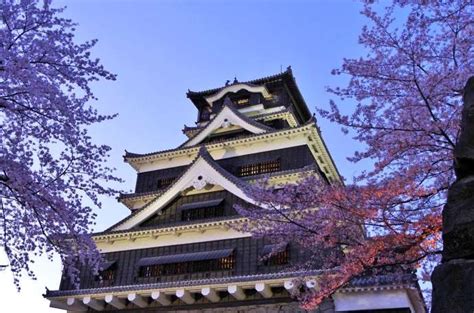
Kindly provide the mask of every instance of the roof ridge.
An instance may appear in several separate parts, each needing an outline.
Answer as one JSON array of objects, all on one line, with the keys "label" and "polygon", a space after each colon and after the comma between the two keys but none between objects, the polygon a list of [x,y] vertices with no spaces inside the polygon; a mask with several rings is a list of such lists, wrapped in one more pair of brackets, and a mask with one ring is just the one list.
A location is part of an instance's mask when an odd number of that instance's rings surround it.
[{"label": "roof ridge", "polygon": [[[249,118],[253,120],[263,119],[264,118],[270,116],[281,114],[287,114],[289,113],[294,114],[293,109],[290,107],[284,109],[279,111],[263,113],[255,115],[250,116],[246,116]],[[184,125],[182,131],[184,133],[190,131],[200,130],[201,129],[205,127],[206,126],[189,126],[185,124]]]},{"label": "roof ridge", "polygon": [[195,158],[177,178],[173,181],[173,183],[164,188],[161,193],[157,195],[154,199],[149,202],[142,207],[138,209],[131,212],[131,214],[114,224],[105,230],[103,232],[107,232],[120,225],[127,221],[136,215],[141,212],[154,202],[157,198],[161,196],[174,186],[187,172],[195,163],[200,158],[202,149],[200,149],[199,152]]},{"label": "roof ridge", "polygon": [[212,157],[205,146],[206,145],[202,145],[199,151],[198,156],[200,156],[213,168],[217,171],[224,177],[229,180],[233,183],[238,187],[246,187],[250,184],[244,180],[237,177],[228,171],[216,162]]},{"label": "roof ridge", "polygon": [[239,111],[232,102],[228,96],[225,96],[224,102],[222,106],[212,119],[207,123],[207,125],[199,129],[197,133],[192,137],[187,139],[185,142],[178,146],[178,148],[184,147],[185,145],[198,136],[204,131],[205,131],[210,124],[219,117],[219,115],[226,109],[224,108],[229,108],[235,115],[244,121],[253,126],[264,130],[267,132],[275,130],[273,128],[257,121],[247,116]]},{"label": "roof ridge", "polygon": [[[261,84],[265,82],[266,81],[276,79],[282,77],[286,75],[291,75],[292,77],[292,71],[291,66],[288,66],[286,70],[282,72],[275,74],[270,75],[255,79],[242,82],[237,82],[240,84]],[[220,87],[214,88],[201,91],[192,91],[188,89],[187,95],[188,99],[190,96],[199,95],[210,94],[215,93],[229,86],[222,86]]]},{"label": "roof ridge", "polygon": [[[163,153],[177,151],[175,150],[186,149],[195,148],[201,145],[201,144],[198,145],[186,147],[180,147],[162,150],[143,154],[129,152],[125,150],[126,154],[124,155],[124,159],[129,158],[135,158],[146,157]],[[275,129],[266,133],[258,134],[254,134],[251,136],[248,137],[257,136],[260,136],[272,133],[282,132],[306,127],[310,124],[314,124],[314,120],[310,119],[309,121],[304,124],[300,125],[296,127],[292,127],[281,129]],[[240,140],[238,139],[229,139],[228,141],[237,140]],[[220,144],[227,141],[223,141],[215,144]]]},{"label": "roof ridge", "polygon": [[233,102],[232,103],[228,95],[226,98],[231,102],[227,104],[227,105],[231,111],[248,123],[256,127],[262,128],[268,131],[270,131],[275,130],[275,129],[271,127],[257,121],[251,117],[248,116],[240,112]]}]

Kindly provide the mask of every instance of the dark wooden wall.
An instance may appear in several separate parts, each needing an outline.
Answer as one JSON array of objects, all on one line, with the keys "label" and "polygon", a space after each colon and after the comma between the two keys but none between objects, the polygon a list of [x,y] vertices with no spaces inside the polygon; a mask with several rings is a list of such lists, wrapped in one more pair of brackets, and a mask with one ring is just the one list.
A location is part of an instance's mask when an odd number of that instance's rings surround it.
[{"label": "dark wooden wall", "polygon": [[172,202],[160,211],[160,214],[156,214],[147,220],[140,224],[137,228],[155,226],[169,226],[182,224],[187,222],[181,221],[181,207],[185,204],[220,199],[224,199],[222,204],[224,209],[223,216],[228,217],[237,215],[237,213],[233,207],[233,205],[238,203],[245,204],[242,200],[227,191],[220,191],[216,192],[204,193],[195,195],[179,197]]},{"label": "dark wooden wall", "polygon": [[[286,265],[275,265],[271,266],[265,265],[262,256],[263,247],[269,243],[262,239],[248,238],[243,238],[213,241],[162,247],[114,252],[103,254],[104,258],[109,261],[116,261],[116,269],[114,281],[107,282],[105,286],[115,286],[139,284],[143,283],[170,282],[184,280],[204,279],[263,273],[277,272],[291,267],[304,260],[304,256],[300,250],[295,246],[290,244],[288,247],[289,251],[289,258],[290,262]],[[166,255],[184,254],[192,252],[220,250],[222,249],[234,249],[235,261],[234,270],[203,272],[180,275],[173,275],[158,277],[139,277],[139,268],[137,264],[141,258]],[[104,282],[99,282],[86,267],[81,268],[81,279],[80,288],[96,288],[104,286]],[[63,275],[63,280],[60,289],[62,290],[75,289]]]}]

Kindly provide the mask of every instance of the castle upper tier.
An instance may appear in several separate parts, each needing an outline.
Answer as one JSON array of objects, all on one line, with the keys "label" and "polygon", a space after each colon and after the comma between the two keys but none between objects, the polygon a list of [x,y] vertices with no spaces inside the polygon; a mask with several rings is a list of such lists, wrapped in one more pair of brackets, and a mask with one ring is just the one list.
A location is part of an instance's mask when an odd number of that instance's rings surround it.
[{"label": "castle upper tier", "polygon": [[[315,121],[298,88],[290,67],[285,72],[247,82],[229,81],[223,87],[200,92],[188,91],[187,96],[199,111],[196,125],[192,127],[185,126],[183,131],[187,138],[176,148],[142,154],[126,152],[124,159],[138,172],[134,194],[121,194],[118,200],[131,210],[131,214],[101,233],[95,233],[93,237],[105,260],[99,277],[94,277],[86,267],[81,270],[80,289],[76,289],[64,278],[58,291],[47,291],[46,296],[54,307],[70,311],[149,312],[300,312],[297,302],[291,295],[295,287],[294,279],[303,277],[305,288],[317,288],[318,267],[310,271],[300,271],[297,265],[306,258],[305,252],[294,244],[276,245],[265,238],[257,239],[236,230],[231,226],[242,221],[233,205],[255,203],[244,191],[246,186],[265,176],[273,184],[296,183],[302,174],[312,174],[329,184],[340,181],[340,177]],[[415,277],[411,274],[401,275],[383,275],[358,278],[337,292],[319,308],[319,312],[426,312]]]}]

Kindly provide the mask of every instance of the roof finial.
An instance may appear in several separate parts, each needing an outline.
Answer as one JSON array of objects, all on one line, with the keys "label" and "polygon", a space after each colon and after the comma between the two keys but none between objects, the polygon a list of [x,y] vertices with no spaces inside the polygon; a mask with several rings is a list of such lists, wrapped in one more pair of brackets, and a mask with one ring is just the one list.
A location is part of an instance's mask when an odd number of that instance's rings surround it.
[{"label": "roof finial", "polygon": [[233,83],[234,84],[238,83],[238,81],[235,75]]},{"label": "roof finial", "polygon": [[230,84],[230,80],[226,80],[225,86],[229,86]]}]

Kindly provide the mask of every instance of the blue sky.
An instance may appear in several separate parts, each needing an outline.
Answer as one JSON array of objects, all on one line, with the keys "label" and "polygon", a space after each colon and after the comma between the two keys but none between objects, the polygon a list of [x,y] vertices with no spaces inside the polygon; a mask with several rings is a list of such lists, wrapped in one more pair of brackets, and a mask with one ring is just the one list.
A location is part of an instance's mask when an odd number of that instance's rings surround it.
[{"label": "blue sky", "polygon": [[[185,95],[188,88],[197,91],[221,86],[234,76],[243,81],[274,74],[291,65],[299,87],[311,111],[316,107],[328,107],[329,99],[338,99],[325,91],[325,86],[343,86],[348,78],[331,76],[331,70],[340,66],[344,57],[360,57],[365,51],[357,44],[357,37],[365,20],[359,13],[361,4],[353,0],[301,1],[150,1],[141,0],[103,1],[82,0],[54,2],[57,6],[68,5],[65,15],[79,23],[76,39],[80,41],[96,38],[100,40],[93,52],[95,56],[100,57],[106,68],[118,75],[118,81],[94,83],[93,88],[99,100],[92,104],[103,113],[119,113],[118,118],[92,127],[91,133],[96,142],[109,144],[113,148],[109,164],[117,169],[116,174],[127,181],[118,188],[130,192],[135,186],[135,171],[121,160],[124,150],[135,152],[148,152],[175,147],[186,140],[181,131],[184,124],[193,125],[196,118],[196,110]],[[7,311],[51,312],[46,301],[41,298],[45,288],[58,289],[60,277],[60,263],[40,259],[36,265],[38,281],[23,280],[21,294],[15,291],[9,272],[0,272],[1,306]],[[358,168],[346,160],[358,145],[351,138],[342,134],[337,126],[319,118],[319,124],[329,149],[342,175],[350,178]],[[126,216],[130,211],[114,199],[104,199],[102,208],[97,210],[98,216],[96,230],[102,230]],[[349,108],[355,104],[345,100],[344,105]]]}]

